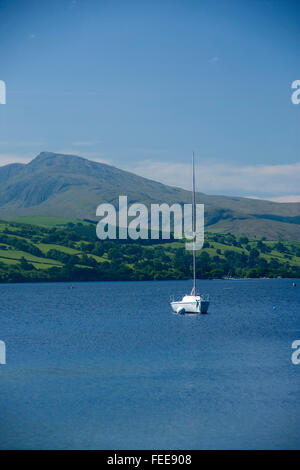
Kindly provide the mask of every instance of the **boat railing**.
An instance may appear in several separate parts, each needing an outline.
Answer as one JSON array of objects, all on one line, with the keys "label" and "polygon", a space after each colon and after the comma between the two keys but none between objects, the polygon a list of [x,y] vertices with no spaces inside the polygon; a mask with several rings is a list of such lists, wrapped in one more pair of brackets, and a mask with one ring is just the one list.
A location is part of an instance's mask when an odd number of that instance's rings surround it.
[{"label": "boat railing", "polygon": [[177,296],[173,295],[170,295],[170,302],[178,302],[182,301],[183,296],[181,295],[182,296],[176,295]]},{"label": "boat railing", "polygon": [[[183,296],[178,296],[170,295],[170,302],[177,302],[181,301]],[[204,301],[209,301],[210,299],[210,298],[209,294],[205,293],[206,294],[198,294],[196,295],[200,295],[201,299]]]}]

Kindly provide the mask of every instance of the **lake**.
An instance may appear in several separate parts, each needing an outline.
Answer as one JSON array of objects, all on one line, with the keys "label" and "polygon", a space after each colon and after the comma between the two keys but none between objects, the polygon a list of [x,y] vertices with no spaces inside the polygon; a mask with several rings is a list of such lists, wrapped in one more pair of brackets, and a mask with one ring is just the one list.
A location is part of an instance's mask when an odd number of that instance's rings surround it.
[{"label": "lake", "polygon": [[239,280],[199,281],[200,292],[208,292],[212,298],[208,315],[176,315],[171,312],[169,296],[188,293],[192,286],[191,281],[75,283],[72,290],[70,283],[17,284],[0,284],[0,339],[6,342],[8,364],[0,366],[0,449],[300,449],[300,365],[294,365],[291,360],[293,340],[300,339],[300,279],[294,288],[291,280]]}]

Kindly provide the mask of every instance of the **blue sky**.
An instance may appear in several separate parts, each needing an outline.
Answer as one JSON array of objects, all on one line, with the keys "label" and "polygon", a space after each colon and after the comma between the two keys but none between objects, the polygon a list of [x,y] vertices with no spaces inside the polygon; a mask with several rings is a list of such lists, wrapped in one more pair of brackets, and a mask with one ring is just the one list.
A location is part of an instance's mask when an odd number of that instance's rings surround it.
[{"label": "blue sky", "polygon": [[300,1],[226,0],[139,0],[109,0],[9,1],[1,0],[0,5],[1,26],[0,35],[0,79],[7,83],[7,103],[0,106],[0,165],[15,161],[27,162],[43,150],[71,153],[106,162],[170,184],[186,187],[190,185],[190,161],[192,149],[196,152],[199,172],[198,189],[211,194],[224,194],[300,200],[300,113],[300,105],[291,104],[291,83],[300,77]]}]

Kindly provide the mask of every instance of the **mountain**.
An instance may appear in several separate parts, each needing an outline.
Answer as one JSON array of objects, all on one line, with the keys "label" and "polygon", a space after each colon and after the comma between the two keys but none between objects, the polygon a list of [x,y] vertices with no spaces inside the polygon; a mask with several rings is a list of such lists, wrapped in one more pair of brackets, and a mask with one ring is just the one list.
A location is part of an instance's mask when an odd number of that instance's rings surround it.
[{"label": "mountain", "polygon": [[[67,155],[48,152],[42,152],[28,164],[13,164],[0,167],[0,218],[27,216],[50,216],[97,220],[94,214],[99,203],[108,202],[117,205],[119,195],[127,195],[129,204],[140,202],[147,204],[156,203],[191,203],[191,193],[185,190],[165,185],[103,163],[98,163],[73,155]],[[300,241],[300,203],[281,203],[237,197],[216,196],[197,193],[197,202],[205,204],[205,219],[207,230],[211,232],[230,232],[236,235],[244,234],[253,237],[265,237],[269,239],[296,240]]]}]

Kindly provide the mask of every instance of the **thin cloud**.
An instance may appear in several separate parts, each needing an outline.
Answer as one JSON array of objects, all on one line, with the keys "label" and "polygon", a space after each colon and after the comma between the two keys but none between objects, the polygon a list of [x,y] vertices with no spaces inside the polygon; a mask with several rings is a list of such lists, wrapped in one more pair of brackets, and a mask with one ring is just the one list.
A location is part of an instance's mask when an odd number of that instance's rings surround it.
[{"label": "thin cloud", "polygon": [[[283,197],[290,197],[294,193],[297,197],[299,193],[300,169],[300,162],[294,164],[278,165],[260,165],[238,166],[230,164],[210,164],[208,160],[207,163],[201,163],[196,165],[197,180],[197,190],[211,194],[218,193],[246,195],[250,195],[257,194],[258,197],[268,198]],[[191,163],[175,163],[146,160],[131,169],[131,171],[148,178],[157,180],[168,185],[180,187],[187,189],[191,188]]]},{"label": "thin cloud", "polygon": [[300,195],[287,195],[289,196],[285,196],[269,198],[269,200],[276,202],[288,203],[289,202],[300,202]]}]

